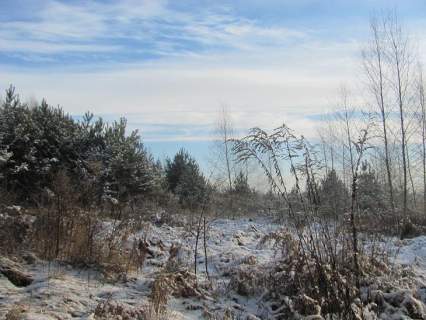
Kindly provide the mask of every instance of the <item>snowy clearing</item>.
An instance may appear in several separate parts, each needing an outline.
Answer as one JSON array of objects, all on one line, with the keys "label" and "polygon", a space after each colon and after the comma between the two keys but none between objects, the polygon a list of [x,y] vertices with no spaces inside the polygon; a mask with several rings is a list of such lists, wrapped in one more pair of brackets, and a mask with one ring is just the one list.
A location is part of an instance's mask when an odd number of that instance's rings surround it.
[{"label": "snowy clearing", "polygon": [[[74,318],[93,319],[96,308],[105,301],[132,310],[148,304],[152,283],[169,258],[169,248],[180,245],[178,259],[181,266],[193,271],[193,254],[195,237],[182,227],[160,226],[149,224],[149,226],[135,236],[145,236],[152,245],[153,255],[147,259],[139,271],[130,273],[126,280],[113,283],[106,282],[97,271],[73,268],[67,265],[56,265],[37,260],[33,263],[23,265],[26,271],[33,275],[35,280],[31,285],[22,288],[16,287],[4,276],[0,276],[0,316],[4,316],[11,308],[20,309],[25,319],[70,319]],[[260,245],[260,239],[280,227],[269,218],[259,218],[251,219],[245,218],[236,220],[220,219],[212,221],[209,226],[208,239],[208,269],[213,285],[210,296],[199,296],[171,298],[168,302],[169,317],[173,319],[197,319],[223,313],[229,309],[244,319],[256,319],[262,304],[260,296],[244,296],[237,293],[230,283],[233,272],[245,265],[259,265],[267,264],[276,259],[276,252],[271,245]],[[398,264],[413,265],[412,271],[416,276],[418,286],[424,287],[426,270],[426,236],[402,241],[393,240],[398,253],[396,260]],[[200,284],[206,281],[204,251],[199,249],[198,262],[198,280]]]}]

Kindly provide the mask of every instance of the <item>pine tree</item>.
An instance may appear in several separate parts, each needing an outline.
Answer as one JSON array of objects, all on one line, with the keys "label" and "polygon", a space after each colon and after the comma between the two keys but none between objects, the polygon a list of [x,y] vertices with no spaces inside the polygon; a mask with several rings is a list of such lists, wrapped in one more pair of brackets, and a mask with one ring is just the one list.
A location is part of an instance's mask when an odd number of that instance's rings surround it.
[{"label": "pine tree", "polygon": [[207,198],[208,194],[208,185],[206,179],[202,174],[196,161],[190,156],[188,152],[182,149],[174,156],[173,160],[167,159],[165,168],[166,178],[168,184],[168,188],[173,194],[177,195],[181,204],[188,207],[196,207],[202,205]]},{"label": "pine tree", "polygon": [[87,112],[80,123],[66,113],[59,107],[50,107],[44,99],[40,104],[30,107],[25,104],[21,103],[12,86],[6,92],[6,96],[0,108],[0,185],[7,191],[15,193],[20,200],[29,200],[33,195],[37,195],[46,188],[50,188],[58,172],[65,172],[70,178],[74,187],[90,185],[99,200],[106,197],[113,197],[120,201],[126,201],[132,197],[149,193],[152,189],[156,178],[154,160],[144,147],[137,131],[126,134],[126,120],[122,119],[109,125],[105,124],[101,119],[93,121],[93,114]]},{"label": "pine tree", "polygon": [[248,178],[246,174],[241,170],[239,172],[234,179],[233,183],[233,187],[232,191],[237,194],[240,195],[247,195],[251,193],[251,191],[250,187],[248,183]]},{"label": "pine tree", "polygon": [[321,182],[320,190],[319,190],[322,209],[327,213],[340,214],[344,213],[346,210],[348,205],[349,195],[348,191],[343,182],[338,176],[335,170],[332,168]]},{"label": "pine tree", "polygon": [[362,210],[372,211],[373,212],[378,210],[385,209],[385,195],[383,186],[379,182],[374,171],[369,164],[365,160],[361,167],[361,171],[358,178],[358,188],[357,192],[358,198],[357,203],[359,208]]}]

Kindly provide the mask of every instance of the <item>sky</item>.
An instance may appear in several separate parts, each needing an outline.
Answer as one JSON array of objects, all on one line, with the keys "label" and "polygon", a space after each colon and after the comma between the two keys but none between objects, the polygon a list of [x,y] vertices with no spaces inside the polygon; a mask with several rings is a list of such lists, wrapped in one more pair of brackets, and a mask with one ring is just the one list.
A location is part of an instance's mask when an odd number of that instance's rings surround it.
[{"label": "sky", "polygon": [[110,121],[123,116],[127,118],[130,129],[138,129],[145,144],[160,158],[174,154],[181,147],[185,147],[201,162],[206,163],[220,110],[226,108],[237,132],[241,134],[250,127],[274,128],[284,122],[307,137],[314,136],[322,115],[332,108],[340,87],[358,83],[360,71],[360,51],[369,34],[369,21],[372,16],[393,9],[416,40],[420,57],[425,51],[426,1],[368,0],[237,0],[233,1],[179,0],[56,1],[52,0],[0,0],[0,90],[5,90],[11,83],[15,86],[22,99],[30,101],[46,98],[49,104],[62,106],[66,112],[78,116],[88,110]]}]

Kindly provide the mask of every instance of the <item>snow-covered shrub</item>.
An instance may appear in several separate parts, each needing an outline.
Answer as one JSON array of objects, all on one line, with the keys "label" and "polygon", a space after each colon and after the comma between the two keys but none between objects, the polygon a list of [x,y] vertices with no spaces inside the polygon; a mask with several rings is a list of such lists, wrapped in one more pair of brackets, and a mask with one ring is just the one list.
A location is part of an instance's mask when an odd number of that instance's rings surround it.
[{"label": "snow-covered shrub", "polygon": [[[300,252],[292,251],[289,255],[283,256],[267,274],[266,282],[267,293],[263,298],[269,302],[270,313],[274,315],[282,315],[275,317],[278,319],[297,319],[297,315],[309,316],[314,315],[322,315],[324,316],[333,314],[342,318],[349,319],[350,311],[350,305],[357,295],[357,288],[355,282],[355,278],[352,270],[352,261],[330,261],[328,265],[324,260],[320,261],[315,256],[309,257]],[[333,258],[338,258],[337,253]],[[323,255],[328,255],[324,251]]]},{"label": "snow-covered shrub", "polygon": [[[302,136],[298,136],[284,124],[270,133],[258,128],[252,128],[249,135],[235,142],[234,149],[238,156],[239,161],[256,160],[270,182],[271,188],[280,198],[287,214],[285,219],[290,232],[273,234],[262,241],[274,240],[281,247],[282,257],[263,274],[271,275],[266,279],[268,295],[263,296],[272,301],[267,312],[268,316],[277,319],[298,319],[302,316],[347,319],[358,319],[353,307],[355,301],[359,299],[361,282],[364,278],[367,271],[374,270],[375,264],[370,264],[376,257],[363,258],[363,247],[359,239],[357,223],[357,198],[359,170],[368,135],[368,128],[361,130],[358,142],[353,142],[356,156],[352,170],[351,198],[346,200],[345,190],[339,190],[339,197],[331,195],[331,200],[339,202],[333,204],[333,215],[326,215],[322,212],[321,191],[326,194],[325,205],[331,205],[326,201],[333,188],[344,187],[333,172],[326,177],[322,185],[318,184],[318,178],[322,163],[316,156],[316,149]],[[289,192],[285,166],[287,166],[294,185]],[[345,206],[345,201],[350,199],[350,205]],[[349,212],[343,212],[347,206]]]},{"label": "snow-covered shrub", "polygon": [[24,305],[20,305],[16,304],[9,310],[5,316],[5,320],[21,320],[25,318],[26,307]]},{"label": "snow-covered shrub", "polygon": [[202,286],[198,284],[195,274],[187,270],[182,270],[174,272],[160,272],[153,283],[151,290],[151,298],[157,301],[160,299],[160,296],[167,299],[167,295],[171,295],[175,297],[182,297],[186,298],[193,297],[198,297],[202,296],[204,290]]},{"label": "snow-covered shrub", "polygon": [[159,313],[155,311],[154,307],[149,303],[145,303],[138,306],[133,306],[109,299],[100,302],[96,307],[94,313],[94,319],[99,320],[115,319],[130,320],[170,320],[177,319],[177,315],[174,313],[167,310]]},{"label": "snow-covered shrub", "polygon": [[133,269],[138,269],[141,265],[141,259],[143,248],[136,245],[138,241],[133,241],[133,246],[129,244],[131,235],[141,228],[141,223],[133,218],[124,215],[113,220],[107,219],[97,208],[82,206],[78,200],[79,196],[78,190],[73,190],[69,179],[66,174],[59,174],[56,178],[50,195],[46,202],[45,206],[39,209],[32,227],[31,243],[34,250],[42,259],[63,261],[75,265],[98,267],[107,281],[113,281],[125,279],[128,272]]},{"label": "snow-covered shrub", "polygon": [[239,265],[233,273],[229,284],[229,288],[233,290],[240,295],[249,297],[261,293],[263,286],[264,278],[259,274],[264,271],[260,269],[256,266],[250,265]]},{"label": "snow-covered shrub", "polygon": [[168,272],[165,270],[158,274],[152,284],[149,299],[151,307],[155,314],[159,315],[167,313],[167,303],[171,295],[177,298],[185,298],[202,297],[206,291],[198,284],[196,275],[186,270],[182,270],[173,272]]},{"label": "snow-covered shrub", "polygon": [[420,229],[417,225],[413,224],[413,223],[408,216],[406,218],[402,220],[401,226],[400,237],[402,239],[413,237],[418,235],[421,233],[419,229]]}]

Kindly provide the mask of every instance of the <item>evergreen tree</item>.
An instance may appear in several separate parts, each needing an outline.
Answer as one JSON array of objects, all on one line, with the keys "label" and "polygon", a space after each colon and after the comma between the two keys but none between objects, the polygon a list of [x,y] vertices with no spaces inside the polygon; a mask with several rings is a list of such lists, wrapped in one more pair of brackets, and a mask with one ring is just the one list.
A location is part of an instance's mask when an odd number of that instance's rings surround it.
[{"label": "evergreen tree", "polygon": [[357,204],[361,210],[365,210],[372,211],[379,209],[385,209],[386,205],[384,199],[385,195],[383,186],[379,182],[374,171],[369,164],[365,161],[361,166],[361,170],[358,179]]},{"label": "evergreen tree", "polygon": [[7,191],[15,193],[20,200],[28,200],[46,188],[50,188],[56,175],[60,172],[65,172],[70,178],[73,185],[77,187],[90,185],[98,200],[107,197],[112,197],[119,201],[126,201],[131,197],[147,194],[151,191],[157,177],[154,159],[145,149],[140,141],[137,131],[126,134],[126,120],[122,119],[109,125],[105,124],[101,119],[93,121],[93,114],[86,113],[82,121],[78,122],[58,107],[50,107],[44,99],[40,104],[30,107],[20,101],[13,87],[9,87],[0,109],[0,185]]},{"label": "evergreen tree", "polygon": [[103,190],[102,195],[108,197],[113,197],[120,201],[126,201],[131,197],[140,194],[148,193],[152,190],[154,182],[154,161],[145,149],[140,141],[140,137],[137,131],[133,131],[129,136],[126,136],[126,120],[123,118],[106,127],[105,134],[105,147],[102,151],[101,158],[105,170],[102,171],[100,179]]},{"label": "evergreen tree", "polygon": [[250,187],[248,183],[248,178],[246,174],[241,170],[240,170],[238,174],[236,176],[233,182],[233,187],[232,191],[237,194],[240,195],[247,195],[251,193],[251,191]]},{"label": "evergreen tree", "polygon": [[200,171],[199,167],[195,160],[190,156],[188,152],[182,149],[174,156],[173,160],[167,159],[165,168],[166,178],[168,185],[168,189],[173,193],[178,196],[180,204],[190,207],[195,207],[202,204],[206,200],[208,187],[207,181]]},{"label": "evergreen tree", "polygon": [[349,195],[348,191],[342,180],[338,176],[334,169],[328,172],[328,173],[321,182],[319,190],[321,206],[326,213],[340,214],[345,212],[348,203]]}]

